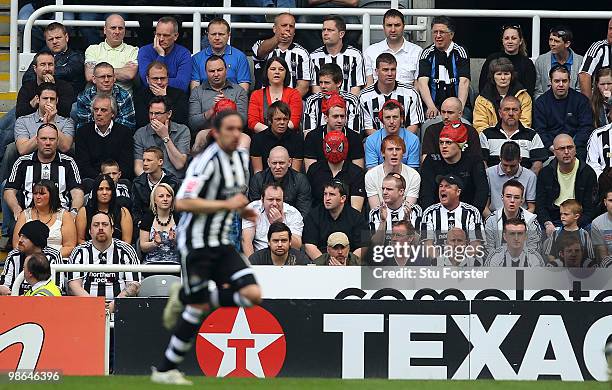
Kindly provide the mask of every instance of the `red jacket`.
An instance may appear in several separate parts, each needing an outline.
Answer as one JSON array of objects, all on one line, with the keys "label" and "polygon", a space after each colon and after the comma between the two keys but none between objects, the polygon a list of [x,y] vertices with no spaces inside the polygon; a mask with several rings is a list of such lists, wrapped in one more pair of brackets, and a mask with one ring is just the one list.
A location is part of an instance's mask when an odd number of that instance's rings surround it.
[{"label": "red jacket", "polygon": [[[258,122],[266,124],[264,117],[263,90],[266,91],[268,106],[272,103],[268,88],[252,91],[249,103],[248,112],[248,128],[253,129]],[[300,125],[302,116],[303,105],[300,93],[296,88],[284,87],[281,100],[289,105],[291,113],[291,121],[296,128]]]}]

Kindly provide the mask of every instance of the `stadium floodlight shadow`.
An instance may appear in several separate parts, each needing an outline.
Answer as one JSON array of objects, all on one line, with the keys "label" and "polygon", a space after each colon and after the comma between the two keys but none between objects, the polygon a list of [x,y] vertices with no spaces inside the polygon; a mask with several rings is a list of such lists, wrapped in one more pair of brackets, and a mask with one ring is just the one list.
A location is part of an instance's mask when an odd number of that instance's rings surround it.
[{"label": "stadium floodlight shadow", "polygon": [[173,275],[153,275],[143,279],[141,283],[140,289],[138,295],[140,297],[169,297],[169,292],[170,286],[176,283],[181,283],[180,277]]}]

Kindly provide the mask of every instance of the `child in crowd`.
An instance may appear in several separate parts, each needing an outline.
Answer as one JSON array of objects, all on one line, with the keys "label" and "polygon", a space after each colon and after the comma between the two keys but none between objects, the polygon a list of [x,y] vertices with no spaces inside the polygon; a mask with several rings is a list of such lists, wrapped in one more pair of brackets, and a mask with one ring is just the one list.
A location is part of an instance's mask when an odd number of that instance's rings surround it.
[{"label": "child in crowd", "polygon": [[544,253],[551,263],[558,258],[561,250],[560,244],[561,240],[564,236],[573,236],[577,238],[581,244],[583,256],[590,259],[595,258],[593,246],[589,233],[578,226],[578,222],[583,212],[583,209],[580,203],[574,199],[568,199],[560,204],[560,217],[563,226],[556,229],[554,233],[544,242]]}]

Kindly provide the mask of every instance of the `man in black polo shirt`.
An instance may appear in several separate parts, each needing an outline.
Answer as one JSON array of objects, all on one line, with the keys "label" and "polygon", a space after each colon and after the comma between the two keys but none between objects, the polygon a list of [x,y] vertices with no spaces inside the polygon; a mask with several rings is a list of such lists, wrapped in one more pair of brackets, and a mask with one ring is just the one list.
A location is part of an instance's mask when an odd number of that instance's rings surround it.
[{"label": "man in black polo shirt", "polygon": [[282,146],[276,146],[270,150],[269,156],[267,160],[268,168],[254,175],[249,182],[249,190],[248,197],[250,202],[261,199],[262,191],[266,184],[276,182],[283,189],[284,197],[284,201],[297,209],[303,216],[307,215],[310,210],[312,202],[311,197],[311,189],[307,176],[291,168],[291,160],[287,150]]},{"label": "man in black polo shirt", "polygon": [[306,173],[312,189],[313,206],[320,205],[323,201],[324,187],[333,179],[338,180],[345,184],[348,190],[347,197],[349,197],[351,207],[359,211],[362,209],[365,198],[365,184],[364,180],[365,176],[362,168],[347,160],[347,146],[349,142],[346,136],[340,132],[330,132],[325,135],[324,140],[324,154],[325,158],[314,163]]},{"label": "man in black polo shirt", "polygon": [[353,253],[360,257],[367,244],[366,237],[369,241],[369,232],[367,223],[361,213],[346,204],[347,194],[343,183],[335,179],[324,187],[323,204],[316,207],[309,213],[304,222],[303,240],[306,252],[312,261],[322,255],[326,250],[327,244],[327,240],[331,233],[338,232],[343,232],[349,237],[350,247],[355,249]]},{"label": "man in black polo shirt", "polygon": [[276,101],[269,106],[266,116],[268,128],[254,135],[252,141],[250,148],[250,157],[254,173],[258,173],[264,169],[263,163],[268,160],[271,149],[277,146],[282,146],[286,148],[292,161],[291,166],[293,169],[299,172],[302,166],[304,141],[302,135],[295,131],[288,128],[291,114],[290,107],[284,102],[280,101]]},{"label": "man in black polo shirt", "polygon": [[56,183],[62,207],[71,211],[75,216],[78,209],[83,206],[84,195],[80,186],[81,182],[80,175],[75,160],[68,156],[57,152],[58,132],[56,125],[48,123],[40,126],[37,132],[37,150],[30,154],[20,157],[15,163],[6,184],[4,195],[4,200],[12,212],[15,220],[16,220],[23,209],[31,204],[33,197],[33,186],[42,179],[48,179]]},{"label": "man in black polo shirt", "polygon": [[439,201],[437,176],[452,174],[460,177],[465,185],[461,194],[461,201],[476,207],[482,214],[487,202],[489,189],[483,161],[462,153],[468,138],[466,126],[460,122],[453,122],[444,126],[439,138],[440,154],[433,154],[426,156],[421,169],[421,181],[420,200],[423,210]]},{"label": "man in black polo shirt", "polygon": [[304,160],[306,171],[316,161],[324,160],[324,146],[323,139],[328,132],[337,131],[344,133],[348,141],[348,160],[363,168],[364,166],[364,150],[361,136],[357,133],[346,128],[346,103],[344,99],[336,93],[332,93],[322,104],[322,111],[327,119],[327,124],[309,132],[305,138],[304,153]]}]

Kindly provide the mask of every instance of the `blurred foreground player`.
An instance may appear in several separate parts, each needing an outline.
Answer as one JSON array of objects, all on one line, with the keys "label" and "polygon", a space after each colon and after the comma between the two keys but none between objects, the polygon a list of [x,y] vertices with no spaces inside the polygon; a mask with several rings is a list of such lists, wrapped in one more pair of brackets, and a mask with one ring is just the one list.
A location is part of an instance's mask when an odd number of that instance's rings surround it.
[{"label": "blurred foreground player", "polygon": [[[174,331],[160,365],[152,369],[151,381],[159,383],[176,384],[191,384],[177,368],[190,348],[204,318],[217,306],[235,306],[248,307],[261,303],[261,292],[244,256],[236,252],[229,237],[235,210],[240,213],[241,217],[255,222],[258,213],[246,207],[249,202],[244,194],[248,186],[248,154],[237,150],[244,122],[238,111],[228,110],[220,113],[215,117],[212,133],[217,140],[191,162],[182,185],[177,195],[176,210],[184,212],[177,229],[178,247],[181,253],[183,283],[182,288],[177,284],[172,288],[163,316],[164,326]],[[217,284],[217,289],[209,290],[208,285],[211,279]]]}]

